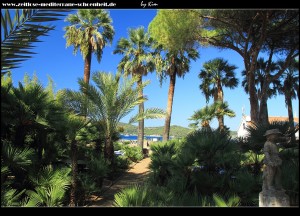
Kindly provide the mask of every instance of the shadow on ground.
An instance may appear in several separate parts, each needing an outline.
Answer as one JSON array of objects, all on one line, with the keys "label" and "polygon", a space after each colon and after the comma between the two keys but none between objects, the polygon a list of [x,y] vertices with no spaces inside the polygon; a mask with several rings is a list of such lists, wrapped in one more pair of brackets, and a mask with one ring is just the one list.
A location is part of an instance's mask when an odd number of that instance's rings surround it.
[{"label": "shadow on ground", "polygon": [[131,169],[118,178],[108,189],[104,190],[102,194],[99,196],[92,196],[87,207],[113,207],[114,197],[115,194],[117,193],[122,189],[135,184],[140,184],[144,182],[147,178],[147,176],[149,172],[148,166],[144,165],[149,163],[149,159],[147,160],[145,159],[138,163]]}]

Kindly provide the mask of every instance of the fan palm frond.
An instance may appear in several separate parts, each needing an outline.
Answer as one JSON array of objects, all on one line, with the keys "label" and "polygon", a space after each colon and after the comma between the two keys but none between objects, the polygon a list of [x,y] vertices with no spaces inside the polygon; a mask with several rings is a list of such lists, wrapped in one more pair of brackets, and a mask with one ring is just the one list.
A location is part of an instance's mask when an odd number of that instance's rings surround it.
[{"label": "fan palm frond", "polygon": [[30,158],[32,157],[34,153],[33,149],[25,148],[26,149],[17,148],[7,143],[2,146],[2,153],[1,155],[3,160],[3,164],[7,165],[10,168],[8,169],[13,168],[25,170],[28,166],[32,164],[32,162]]}]

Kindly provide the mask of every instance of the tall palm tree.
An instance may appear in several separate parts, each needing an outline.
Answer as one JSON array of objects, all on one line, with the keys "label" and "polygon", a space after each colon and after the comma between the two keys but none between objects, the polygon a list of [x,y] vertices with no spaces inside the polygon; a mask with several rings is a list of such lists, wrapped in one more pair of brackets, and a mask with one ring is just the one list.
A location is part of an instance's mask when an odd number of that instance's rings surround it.
[{"label": "tall palm tree", "polygon": [[68,47],[72,45],[74,46],[74,54],[76,54],[79,48],[84,60],[84,81],[89,84],[91,64],[92,54],[95,54],[98,62],[100,63],[102,56],[103,50],[107,43],[112,43],[113,38],[114,34],[114,30],[112,24],[112,20],[109,15],[108,11],[101,9],[81,9],[75,14],[71,14],[67,17],[65,21],[69,22],[70,26],[65,27],[66,32],[64,36],[66,39],[66,46]]},{"label": "tall palm tree", "polygon": [[[283,82],[280,86],[278,90],[279,90],[279,93],[284,94],[285,98],[285,102],[288,109],[289,122],[291,131],[293,131],[294,127],[294,119],[293,114],[292,99],[296,99],[296,95],[298,95],[298,100],[299,98],[299,61],[294,60],[286,70],[283,76]],[[292,139],[295,140],[295,136],[293,134]],[[280,65],[284,64],[281,62],[279,62],[279,66]]]},{"label": "tall palm tree", "polygon": [[[256,69],[254,74],[255,90],[256,91],[258,96],[258,100],[260,101],[259,108],[259,122],[263,123],[268,120],[268,113],[267,100],[262,100],[262,90],[266,84],[267,77],[272,76],[272,73],[276,71],[278,69],[278,65],[273,62],[269,63],[262,58],[257,59],[257,64]],[[278,80],[273,80],[270,82],[271,86],[268,86],[267,93],[267,98],[270,98],[276,95],[277,87],[280,83]],[[248,88],[248,82],[245,69],[244,71],[243,69],[242,74],[244,78],[242,82],[242,87],[243,85],[244,89],[247,94],[249,93]]]},{"label": "tall palm tree", "polygon": [[188,47],[183,50],[171,51],[167,51],[165,58],[163,61],[163,73],[161,73],[161,77],[166,75],[170,77],[170,81],[168,93],[168,98],[165,123],[164,127],[163,140],[166,141],[169,139],[171,120],[173,101],[176,82],[176,77],[184,77],[184,76],[190,69],[190,64],[191,60],[195,60],[199,57],[199,53],[196,49],[192,47]]},{"label": "tall palm tree", "polygon": [[59,20],[61,16],[64,16],[64,12],[71,11],[64,9],[55,10],[33,9],[16,9],[13,11],[9,9],[1,9],[1,32],[4,32],[1,35],[1,74],[5,73],[14,68],[19,67],[20,62],[21,62],[32,57],[33,52],[29,51],[34,47],[33,44],[35,42],[39,42],[40,36],[46,36],[49,32],[55,28],[55,26],[43,24],[46,22]]},{"label": "tall palm tree", "polygon": [[[203,68],[198,75],[201,80],[200,88],[205,96],[208,103],[210,97],[214,97],[214,102],[220,101],[222,104],[224,99],[223,86],[232,89],[238,86],[238,80],[235,76],[234,70],[238,69],[235,65],[231,65],[225,60],[221,58],[217,58],[210,61],[204,63]],[[224,118],[221,114],[218,118],[219,126],[220,130],[224,130]]]},{"label": "tall palm tree", "polygon": [[[153,53],[151,52],[152,40],[146,32],[145,33],[144,27],[140,27],[136,29],[129,29],[128,36],[130,37],[127,39],[122,37],[118,42],[116,49],[114,50],[114,54],[121,54],[124,56],[118,66],[118,70],[123,72],[126,76],[130,74],[135,77],[137,77],[137,84],[139,87],[142,86],[142,76],[146,76],[148,72],[154,71]],[[138,145],[143,149],[144,135],[144,119],[141,119],[138,124]],[[139,104],[139,112],[140,114],[144,112],[144,103]],[[143,95],[143,88],[138,88],[140,89],[139,96],[142,97]]]}]

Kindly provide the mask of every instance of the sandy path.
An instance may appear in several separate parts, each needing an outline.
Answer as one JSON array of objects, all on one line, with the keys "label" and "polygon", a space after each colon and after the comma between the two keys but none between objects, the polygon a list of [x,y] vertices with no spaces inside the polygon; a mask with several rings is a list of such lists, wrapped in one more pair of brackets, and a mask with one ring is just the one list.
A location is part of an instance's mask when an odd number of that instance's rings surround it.
[{"label": "sandy path", "polygon": [[93,199],[88,206],[89,207],[113,207],[114,195],[115,194],[119,192],[120,190],[133,184],[140,183],[142,183],[149,172],[150,157],[148,157],[144,159],[137,163],[130,169],[112,184],[113,185],[100,196]]}]

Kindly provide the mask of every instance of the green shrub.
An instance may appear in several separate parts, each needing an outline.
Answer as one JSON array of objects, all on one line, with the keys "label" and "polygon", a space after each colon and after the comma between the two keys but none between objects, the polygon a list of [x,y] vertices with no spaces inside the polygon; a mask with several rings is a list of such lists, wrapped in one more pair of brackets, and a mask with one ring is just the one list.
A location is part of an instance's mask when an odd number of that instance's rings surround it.
[{"label": "green shrub", "polygon": [[89,170],[89,173],[92,177],[96,183],[98,188],[101,188],[102,186],[104,177],[106,177],[109,172],[109,166],[108,164],[102,156],[97,156],[99,157],[92,157],[90,161],[88,162],[87,166]]},{"label": "green shrub", "polygon": [[174,169],[175,160],[176,152],[176,143],[173,141],[169,141],[165,143],[160,143],[152,144],[151,147],[152,152],[151,157],[151,161],[150,168],[152,171],[152,180],[157,184],[161,185],[166,185],[172,174],[172,170]]},{"label": "green shrub", "polygon": [[124,156],[119,156],[115,157],[115,163],[117,167],[117,168],[122,169],[128,169],[130,164],[131,164],[131,160],[129,160],[127,156],[123,155]]},{"label": "green shrub", "polygon": [[26,193],[28,195],[28,199],[25,202],[25,206],[63,206],[63,202],[65,198],[66,194],[66,190],[70,187],[70,173],[71,169],[67,168],[54,170],[51,166],[46,166],[48,167],[43,168],[40,172],[33,176],[32,175],[29,177],[35,187],[34,190],[27,190]]},{"label": "green shrub", "polygon": [[116,151],[121,150],[124,145],[120,142],[114,142],[113,146],[114,144],[114,150]]},{"label": "green shrub", "polygon": [[125,146],[121,149],[124,150],[125,154],[125,156],[133,162],[137,162],[143,159],[144,156],[143,155],[140,147],[135,147]]}]

